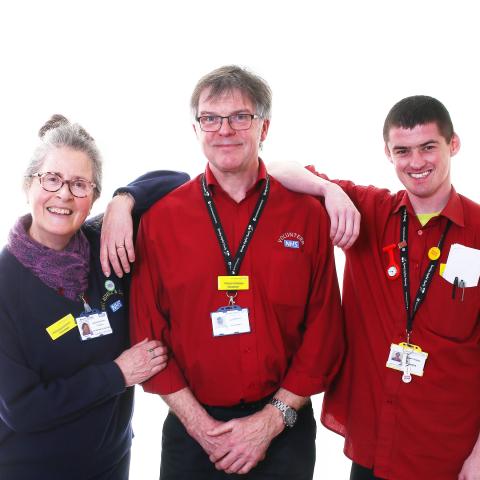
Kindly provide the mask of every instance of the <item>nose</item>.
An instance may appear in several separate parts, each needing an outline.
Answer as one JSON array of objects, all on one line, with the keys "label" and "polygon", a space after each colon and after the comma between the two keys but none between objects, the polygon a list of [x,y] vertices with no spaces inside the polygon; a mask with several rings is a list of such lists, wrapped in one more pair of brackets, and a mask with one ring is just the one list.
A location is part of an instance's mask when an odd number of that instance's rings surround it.
[{"label": "nose", "polygon": [[410,166],[415,169],[419,169],[425,165],[425,161],[422,153],[419,149],[415,148],[412,151],[410,161]]},{"label": "nose", "polygon": [[226,136],[233,135],[235,134],[235,130],[231,128],[228,118],[222,118],[221,121],[222,122],[220,128],[218,131],[219,135]]},{"label": "nose", "polygon": [[61,187],[59,190],[57,190],[56,194],[58,198],[67,199],[73,198],[73,196],[70,190],[68,183],[65,182]]}]

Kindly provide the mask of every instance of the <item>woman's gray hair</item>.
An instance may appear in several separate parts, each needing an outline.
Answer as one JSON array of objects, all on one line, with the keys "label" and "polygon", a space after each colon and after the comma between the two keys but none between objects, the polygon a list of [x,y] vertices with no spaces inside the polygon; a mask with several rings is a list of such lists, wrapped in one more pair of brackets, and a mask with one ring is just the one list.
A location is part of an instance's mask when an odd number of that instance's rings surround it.
[{"label": "woman's gray hair", "polygon": [[93,199],[95,200],[100,196],[102,181],[102,161],[101,156],[93,138],[87,133],[85,129],[78,124],[69,122],[67,118],[59,114],[55,114],[41,127],[38,134],[41,141],[40,145],[36,148],[29,164],[25,172],[23,187],[27,192],[32,182],[32,175],[40,172],[47,153],[54,148],[67,147],[85,153],[89,158],[91,162],[93,174],[93,181],[96,186],[93,192]]},{"label": "woman's gray hair", "polygon": [[270,119],[271,115],[272,95],[271,89],[264,79],[246,69],[236,65],[227,65],[219,68],[207,74],[201,78],[195,87],[191,97],[190,105],[193,116],[196,118],[198,114],[198,105],[200,96],[205,89],[210,89],[208,99],[217,98],[225,93],[235,90],[239,90],[250,98],[256,109],[255,113],[264,119]]}]

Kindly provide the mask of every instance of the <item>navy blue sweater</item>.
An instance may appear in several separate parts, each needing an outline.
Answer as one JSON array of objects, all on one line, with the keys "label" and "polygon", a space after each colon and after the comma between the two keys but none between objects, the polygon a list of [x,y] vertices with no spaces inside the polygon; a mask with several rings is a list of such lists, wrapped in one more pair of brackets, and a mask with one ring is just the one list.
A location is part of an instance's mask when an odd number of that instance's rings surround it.
[{"label": "navy blue sweater", "polygon": [[[106,310],[114,333],[82,342],[77,327],[53,341],[45,329],[69,313],[76,317],[84,310],[82,301],[69,300],[47,286],[26,268],[5,248],[0,254],[0,479],[44,480],[89,479],[116,464],[129,451],[132,435],[130,423],[133,403],[133,388],[126,388],[122,373],[113,360],[129,346],[126,280],[111,276],[116,291],[112,293],[105,288],[106,278],[102,272],[99,260],[99,235],[100,221],[86,222],[82,228],[90,243],[91,249],[89,282],[86,297],[90,307]],[[136,211],[140,213],[162,196],[188,179],[185,174],[173,172],[152,172],[132,183],[128,189],[136,199]]]}]

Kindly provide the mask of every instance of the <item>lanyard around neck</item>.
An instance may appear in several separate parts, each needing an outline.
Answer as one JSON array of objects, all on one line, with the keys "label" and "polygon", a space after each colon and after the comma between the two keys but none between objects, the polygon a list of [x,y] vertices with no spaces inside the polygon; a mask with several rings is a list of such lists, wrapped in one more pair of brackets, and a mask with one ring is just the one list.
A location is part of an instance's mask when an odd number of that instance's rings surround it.
[{"label": "lanyard around neck", "polygon": [[270,179],[268,175],[266,176],[265,185],[260,195],[252,215],[249,221],[236,254],[233,258],[228,245],[226,236],[213,200],[212,194],[207,185],[204,173],[201,178],[202,191],[206,206],[225,261],[226,267],[229,275],[237,275],[246,252],[266,203],[270,188]]},{"label": "lanyard around neck", "polygon": [[[402,284],[404,295],[404,300],[407,319],[406,323],[407,343],[409,343],[410,334],[412,330],[414,317],[425,298],[433,277],[440,255],[436,258],[431,260],[424,274],[415,297],[412,308],[410,306],[410,282],[408,260],[408,214],[405,205],[401,211],[400,240],[400,253],[402,277]],[[443,247],[444,241],[452,223],[449,219],[447,224],[438,242],[437,247],[440,252]]]}]

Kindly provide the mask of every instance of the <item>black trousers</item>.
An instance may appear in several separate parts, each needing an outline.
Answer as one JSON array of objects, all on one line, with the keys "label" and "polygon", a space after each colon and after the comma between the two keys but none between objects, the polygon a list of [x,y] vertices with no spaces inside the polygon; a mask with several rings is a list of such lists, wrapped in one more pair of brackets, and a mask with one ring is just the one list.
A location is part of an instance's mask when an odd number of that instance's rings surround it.
[{"label": "black trousers", "polygon": [[[315,462],[315,448],[316,426],[311,403],[310,402],[299,411],[297,423],[293,428],[287,428],[273,440],[264,459],[246,475],[228,474],[222,471],[217,471],[214,464],[210,462],[208,456],[202,448],[187,432],[183,425],[174,414],[169,413],[163,427],[160,480],[222,480],[226,479],[261,480],[312,480]],[[225,421],[250,415],[263,408],[265,402],[259,404],[228,408],[224,407],[205,407],[210,415],[217,420]]]},{"label": "black trousers", "polygon": [[381,478],[374,476],[373,471],[373,469],[370,469],[362,466],[354,462],[352,462],[352,467],[350,476],[350,480],[382,480]]}]

